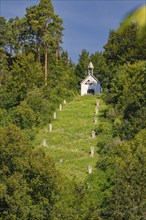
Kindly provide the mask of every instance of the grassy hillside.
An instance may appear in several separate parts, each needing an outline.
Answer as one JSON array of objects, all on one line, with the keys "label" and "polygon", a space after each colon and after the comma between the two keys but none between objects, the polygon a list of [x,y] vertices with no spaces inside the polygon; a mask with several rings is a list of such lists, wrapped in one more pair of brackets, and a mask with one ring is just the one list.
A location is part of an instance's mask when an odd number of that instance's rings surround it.
[{"label": "grassy hillside", "polygon": [[[98,159],[97,151],[96,147],[97,143],[97,137],[93,138],[91,136],[91,132],[98,127],[101,122],[103,110],[106,108],[102,101],[101,96],[86,96],[82,97],[77,97],[71,102],[63,105],[62,111],[56,110],[57,118],[52,121],[53,128],[52,132],[49,132],[48,127],[44,127],[38,134],[35,141],[35,145],[42,146],[43,139],[46,139],[47,145],[45,148],[47,153],[55,160],[56,166],[63,174],[69,176],[67,177],[72,177],[76,176],[79,181],[84,179],[88,173],[88,165],[91,164],[94,172],[95,166]],[[95,109],[96,103],[96,99],[100,99],[100,104],[97,124],[94,123]],[[95,147],[95,151],[94,158],[91,158],[90,153],[90,149],[91,145]]]}]

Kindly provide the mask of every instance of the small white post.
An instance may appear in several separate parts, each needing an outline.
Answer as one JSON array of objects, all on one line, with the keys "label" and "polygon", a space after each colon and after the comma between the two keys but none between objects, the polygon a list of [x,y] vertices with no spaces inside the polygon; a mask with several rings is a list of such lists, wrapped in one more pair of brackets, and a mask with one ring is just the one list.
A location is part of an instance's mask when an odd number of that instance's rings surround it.
[{"label": "small white post", "polygon": [[94,120],[94,124],[97,124],[97,117],[95,115]]},{"label": "small white post", "polygon": [[97,106],[95,108],[95,114],[98,115],[99,110]]},{"label": "small white post", "polygon": [[62,111],[62,105],[60,103],[59,107],[59,111]]},{"label": "small white post", "polygon": [[94,157],[94,146],[91,146],[90,151],[90,156],[93,157]]},{"label": "small white post", "polygon": [[92,172],[92,165],[88,165],[88,173],[91,174]]},{"label": "small white post", "polygon": [[92,136],[91,134],[92,138],[95,138],[95,134],[96,134],[94,130],[92,132]]},{"label": "small white post", "polygon": [[47,146],[46,139],[44,139],[42,144],[44,148],[45,147]]},{"label": "small white post", "polygon": [[99,107],[99,100],[96,100],[96,106]]},{"label": "small white post", "polygon": [[50,123],[49,126],[49,131],[52,132],[52,123]]},{"label": "small white post", "polygon": [[57,117],[56,118],[56,113],[55,111],[53,116],[55,120]]}]

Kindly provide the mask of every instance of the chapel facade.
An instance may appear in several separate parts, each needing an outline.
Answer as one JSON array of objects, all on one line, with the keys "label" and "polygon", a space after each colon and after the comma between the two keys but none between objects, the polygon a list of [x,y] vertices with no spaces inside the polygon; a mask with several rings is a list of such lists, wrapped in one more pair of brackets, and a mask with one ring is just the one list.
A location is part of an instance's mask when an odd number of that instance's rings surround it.
[{"label": "chapel facade", "polygon": [[88,74],[86,78],[81,82],[81,96],[89,94],[95,95],[93,94],[100,94],[101,92],[101,85],[99,80],[95,77],[93,73],[94,67],[91,61],[88,66]]}]

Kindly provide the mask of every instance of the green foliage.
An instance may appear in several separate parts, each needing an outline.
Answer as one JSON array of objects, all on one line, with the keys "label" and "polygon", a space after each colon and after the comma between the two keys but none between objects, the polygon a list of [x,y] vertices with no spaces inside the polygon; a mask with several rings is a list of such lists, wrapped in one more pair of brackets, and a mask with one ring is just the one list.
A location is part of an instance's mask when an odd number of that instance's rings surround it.
[{"label": "green foliage", "polygon": [[145,99],[145,84],[146,66],[146,62],[138,61],[140,62],[136,62],[132,65],[130,64],[126,64],[117,71],[117,81],[115,86],[116,90],[116,94],[118,95],[118,106],[119,108],[123,107],[123,109],[132,102],[136,104],[134,105],[140,106]]},{"label": "green foliage", "polygon": [[5,46],[5,42],[6,30],[6,25],[5,27],[6,23],[6,19],[4,17],[0,16],[0,47],[4,47]]},{"label": "green foliage", "polygon": [[23,177],[23,174],[27,171],[28,167],[28,163],[27,159],[30,153],[30,149],[29,144],[22,132],[17,127],[13,125],[9,125],[6,129],[1,129],[1,136],[0,153],[1,157],[0,162],[1,169],[0,176],[0,181],[2,185],[3,183],[4,189],[2,195],[1,193],[0,202],[1,208],[8,209],[8,211],[1,212],[0,215],[2,219],[27,219],[26,217],[28,214],[28,207],[30,203],[29,189],[26,183],[26,181]]},{"label": "green foliage", "polygon": [[[53,66],[50,72],[50,78],[48,82],[49,84],[50,95],[51,93],[55,93],[56,99],[58,95],[60,97],[63,99],[69,99],[74,96],[74,93],[76,93],[76,78],[72,67],[69,66],[69,64],[64,64],[64,60],[61,59],[58,64]],[[51,95],[50,96],[51,98]]]},{"label": "green foliage", "polygon": [[146,206],[145,198],[146,194],[146,177],[145,172],[146,160],[145,162],[146,154],[146,148],[145,150],[146,142],[146,131],[142,130],[135,138],[133,142],[118,145],[114,148],[112,153],[114,161],[115,171],[113,190],[108,209],[111,217],[105,219],[124,219],[128,220],[128,219],[132,220],[137,219],[144,219],[144,215]]},{"label": "green foliage", "polygon": [[84,182],[79,184],[77,179],[74,179],[71,181],[63,179],[63,184],[60,192],[58,201],[55,206],[53,211],[53,215],[52,220],[58,220],[62,219],[66,220],[71,219],[76,220],[81,219],[79,220],[96,219],[100,219],[99,214],[97,210],[97,201],[95,201],[93,197],[98,198],[94,195],[95,196],[91,195],[91,191],[94,193],[90,188],[91,178],[89,178],[90,183]]},{"label": "green foliage", "polygon": [[39,219],[51,219],[51,211],[53,207],[59,192],[59,174],[55,169],[53,161],[45,153],[42,149],[37,149],[33,150],[31,145],[26,138],[24,134],[21,130],[14,125],[9,125],[8,127],[1,129],[0,152],[0,164],[1,168],[0,175],[0,183],[1,187],[0,194],[0,205],[3,210],[0,214],[1,219]]},{"label": "green foliage", "polygon": [[[30,33],[28,36],[30,41],[31,40],[35,43],[36,47],[35,46],[37,57],[38,62],[42,64],[43,67],[44,65],[45,79],[45,85],[49,84],[48,83],[48,64],[50,60],[50,54],[54,53],[55,50],[57,54],[56,61],[57,63],[58,58],[59,44],[61,43],[62,33],[63,28],[62,25],[62,19],[61,19],[54,13],[54,9],[51,0],[41,0],[39,4],[35,6],[28,8],[27,7],[26,19],[28,27],[29,27]],[[48,55],[49,52],[49,57]]]},{"label": "green foliage", "polygon": [[26,28],[25,24],[25,20],[24,18],[20,19],[18,16],[14,18],[10,18],[6,24],[7,33],[6,40],[6,44],[7,54],[8,52],[10,56],[14,56],[14,54],[17,55],[20,51],[22,52],[24,48],[23,49],[24,39],[23,35],[25,32],[25,28]]},{"label": "green foliage", "polygon": [[[35,130],[34,126],[41,126],[51,121],[52,116],[52,112],[60,102],[64,99],[70,100],[76,92],[75,83],[74,67],[73,63],[68,61],[68,54],[65,52],[59,55],[60,46],[62,35],[62,19],[57,16],[54,12],[54,9],[51,1],[41,0],[39,4],[26,9],[26,15],[21,19],[18,17],[12,18],[7,21],[2,17],[0,17],[0,30],[1,34],[0,39],[0,67],[1,101],[1,115],[4,117],[1,122],[2,126],[5,126],[12,122],[21,128],[23,128],[27,134],[30,129]],[[44,88],[44,75],[43,71],[45,68],[45,84],[49,83],[48,87]],[[34,136],[34,132],[30,132],[32,137]]]},{"label": "green foliage", "polygon": [[79,56],[79,60],[77,65],[75,69],[75,73],[77,77],[77,81],[80,83],[87,75],[87,70],[90,59],[89,57],[89,53],[84,49],[83,48],[81,55]]},{"label": "green foliage", "polygon": [[22,54],[18,54],[16,61],[13,64],[9,73],[4,76],[2,83],[2,99],[1,106],[8,109],[9,108],[17,105],[26,97],[27,91],[28,89],[32,89],[35,86],[41,87],[43,80],[43,76],[41,68],[39,64],[34,61],[34,57],[32,53],[26,56]]},{"label": "green foliage", "polygon": [[0,108],[0,126],[4,127],[8,125],[11,121],[11,118],[9,112],[5,109]]},{"label": "green foliage", "polygon": [[[145,52],[145,41],[140,41],[137,37],[138,26],[134,22],[130,26],[126,26],[122,31],[111,31],[109,35],[109,39],[107,44],[105,46],[104,56],[109,67],[110,68],[109,77],[110,80],[108,85],[109,91],[106,98],[107,102],[113,105],[114,109],[112,119],[114,121],[115,135],[119,135],[123,140],[128,139],[132,139],[137,132],[146,127],[142,122],[145,118],[144,110],[146,93],[145,92],[145,80],[146,68],[145,59],[146,61]],[[109,117],[109,111],[108,114]]]},{"label": "green foliage", "polygon": [[15,124],[22,129],[29,129],[33,127],[34,125],[35,127],[36,121],[36,116],[33,110],[29,107],[25,101],[24,101],[20,103],[20,105],[13,109],[11,117],[12,119],[13,124]]},{"label": "green foliage", "polygon": [[[146,192],[145,188],[146,188],[145,162],[146,153],[145,149],[146,143],[146,130],[141,130],[132,142],[121,142],[120,140],[110,139],[103,143],[102,150],[100,150],[100,156],[97,165],[97,171],[91,176],[87,180],[87,184],[91,187],[86,191],[90,194],[89,198],[93,197],[92,198],[95,204],[97,204],[97,211],[101,218],[102,219],[121,219],[121,220],[125,219],[127,220],[144,219],[144,215],[146,206],[145,200]],[[100,141],[99,146],[100,148]]]},{"label": "green foliage", "polygon": [[37,44],[39,46],[47,44],[45,43],[50,44],[51,42],[51,44],[55,43],[52,41],[58,40],[55,38],[59,37],[58,38],[59,43],[61,40],[62,32],[61,34],[62,29],[63,29],[61,25],[62,23],[62,19],[60,19],[56,14],[55,16],[54,11],[52,3],[50,0],[41,0],[39,4],[26,9],[27,13],[26,14],[26,18],[29,26],[31,30],[31,33],[35,39],[36,36]]},{"label": "green foliage", "polygon": [[0,86],[1,84],[1,83],[3,76],[5,73],[7,69],[7,56],[5,52],[5,47],[6,39],[5,41],[6,35],[6,21],[4,17],[0,17]]},{"label": "green foliage", "polygon": [[96,52],[95,54],[91,54],[90,56],[90,60],[92,61],[94,68],[94,74],[100,82],[104,93],[107,93],[108,92],[108,88],[110,79],[110,74],[108,64],[107,66],[106,61],[103,55],[103,53]]},{"label": "green foliage", "polygon": [[117,71],[117,79],[115,80],[115,84],[114,86],[115,92],[114,92],[116,96],[114,104],[116,105],[116,107],[122,116],[123,120],[123,125],[120,124],[122,123],[117,124],[115,123],[117,129],[119,129],[120,136],[124,139],[126,138],[130,139],[140,130],[144,128],[145,128],[145,126],[142,122],[142,120],[145,120],[145,115],[144,111],[145,107],[146,87],[145,89],[146,81],[145,77],[146,73],[146,63],[144,62],[139,61],[134,64],[126,64],[122,67],[120,67]]},{"label": "green foliage", "polygon": [[34,89],[29,91],[27,95],[26,100],[27,103],[33,111],[36,117],[36,125],[40,125],[38,126],[45,124],[49,121],[51,120],[52,107],[50,106],[52,105],[49,101],[49,100],[45,98],[45,93],[42,88],[34,88]]},{"label": "green foliage", "polygon": [[144,42],[139,42],[137,38],[137,34],[138,26],[135,24],[131,24],[131,25],[124,29],[122,33],[120,33],[117,31],[110,31],[108,42],[104,47],[105,51],[104,52],[104,56],[106,59],[106,61],[111,68],[114,65],[122,65],[127,62],[133,63],[138,60],[142,60],[146,59],[145,52],[145,48],[142,52],[140,49],[141,49],[141,45],[144,45]]},{"label": "green foliage", "polygon": [[36,149],[38,150],[34,150],[30,156],[29,162],[31,169],[28,170],[26,176],[27,182],[29,183],[29,187],[31,190],[30,194],[32,201],[32,212],[29,213],[30,219],[51,219],[51,214],[52,208],[55,203],[57,198],[57,194],[59,193],[59,183],[58,174],[55,169],[53,161],[49,158],[42,149]]}]

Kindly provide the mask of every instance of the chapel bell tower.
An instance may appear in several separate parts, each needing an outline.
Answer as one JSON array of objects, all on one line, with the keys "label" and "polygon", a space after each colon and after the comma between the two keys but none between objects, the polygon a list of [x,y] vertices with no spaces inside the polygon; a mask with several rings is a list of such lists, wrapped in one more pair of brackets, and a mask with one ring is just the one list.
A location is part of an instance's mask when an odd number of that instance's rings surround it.
[{"label": "chapel bell tower", "polygon": [[93,71],[94,67],[91,61],[88,66],[88,75],[93,75]]}]

